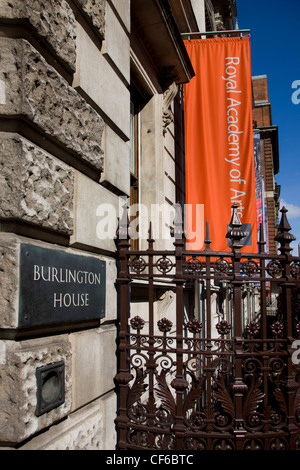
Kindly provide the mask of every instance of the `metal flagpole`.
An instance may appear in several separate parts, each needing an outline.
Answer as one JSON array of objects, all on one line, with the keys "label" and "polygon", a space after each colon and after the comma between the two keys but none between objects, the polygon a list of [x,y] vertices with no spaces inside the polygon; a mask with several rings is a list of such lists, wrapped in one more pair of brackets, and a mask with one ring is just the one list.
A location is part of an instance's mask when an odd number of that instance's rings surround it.
[{"label": "metal flagpole", "polygon": [[181,33],[182,38],[186,38],[190,39],[191,36],[203,36],[214,35],[214,36],[226,34],[239,34],[242,38],[242,34],[250,34],[250,29],[235,29],[237,30],[232,30],[214,31],[194,32],[185,33]]}]

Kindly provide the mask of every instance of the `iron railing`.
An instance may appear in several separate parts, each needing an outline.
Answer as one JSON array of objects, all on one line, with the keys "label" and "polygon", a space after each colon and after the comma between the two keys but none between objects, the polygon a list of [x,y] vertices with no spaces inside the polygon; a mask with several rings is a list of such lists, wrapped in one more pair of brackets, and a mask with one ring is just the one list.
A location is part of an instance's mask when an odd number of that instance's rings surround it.
[{"label": "iron railing", "polygon": [[[258,244],[258,253],[250,254],[241,252],[241,240],[244,235],[234,206],[228,237],[231,241],[231,253],[211,252],[209,239],[203,252],[186,252],[182,225],[175,220],[174,237],[174,251],[155,251],[150,229],[147,249],[143,251],[131,250],[126,216],[121,220],[119,230],[119,268],[118,280],[120,299],[120,318],[118,340],[119,369],[115,379],[118,387],[119,403],[117,422],[119,449],[194,450],[227,450],[296,449],[300,447],[300,406],[299,369],[295,348],[300,335],[300,258],[291,255],[290,243],[293,239],[284,208],[278,230],[279,254],[273,255],[264,252],[264,243],[262,235]],[[174,307],[170,318],[158,318],[155,307],[155,287],[163,279],[174,292]],[[130,285],[141,280],[147,283],[147,312],[141,307],[139,314],[132,316],[130,306]],[[194,302],[186,308],[185,296],[188,291]],[[275,302],[276,306],[270,313],[268,307]]]}]

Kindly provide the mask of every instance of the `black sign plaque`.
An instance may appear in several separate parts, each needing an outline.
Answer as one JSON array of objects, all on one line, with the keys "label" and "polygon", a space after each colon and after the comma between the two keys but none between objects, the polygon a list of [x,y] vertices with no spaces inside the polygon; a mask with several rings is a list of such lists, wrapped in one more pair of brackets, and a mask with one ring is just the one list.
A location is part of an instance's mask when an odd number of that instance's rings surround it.
[{"label": "black sign plaque", "polygon": [[105,317],[106,271],[106,262],[93,257],[78,255],[57,250],[43,248],[27,244],[20,244],[20,279],[19,312],[19,327],[24,328],[65,323],[76,323],[89,320],[96,320]]}]

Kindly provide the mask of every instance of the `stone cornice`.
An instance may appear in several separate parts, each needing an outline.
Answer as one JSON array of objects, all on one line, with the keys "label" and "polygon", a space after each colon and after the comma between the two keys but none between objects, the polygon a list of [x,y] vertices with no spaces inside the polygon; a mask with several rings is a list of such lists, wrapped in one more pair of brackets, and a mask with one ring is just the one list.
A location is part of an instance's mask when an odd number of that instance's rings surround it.
[{"label": "stone cornice", "polygon": [[144,67],[149,70],[152,70],[153,80],[158,82],[160,88],[159,92],[163,92],[174,82],[178,84],[188,82],[194,76],[194,72],[178,28],[168,4],[161,0],[146,0],[142,2],[139,0],[132,0],[132,28],[131,41],[133,49],[138,56],[144,55]]}]

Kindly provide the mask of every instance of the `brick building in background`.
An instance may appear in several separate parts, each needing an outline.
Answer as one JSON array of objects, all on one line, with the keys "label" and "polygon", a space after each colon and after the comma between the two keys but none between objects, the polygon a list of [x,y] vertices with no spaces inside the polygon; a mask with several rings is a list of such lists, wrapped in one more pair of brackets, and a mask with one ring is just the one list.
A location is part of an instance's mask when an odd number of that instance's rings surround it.
[{"label": "brick building in background", "polygon": [[280,186],[276,184],[275,176],[279,171],[278,127],[272,124],[271,104],[269,100],[267,75],[261,75],[252,77],[253,97],[253,111],[254,131],[256,135],[259,135],[260,140],[261,171],[264,184],[264,197],[265,211],[267,223],[267,245],[270,254],[277,254],[277,245],[274,239],[277,233],[277,223],[279,206]]}]

